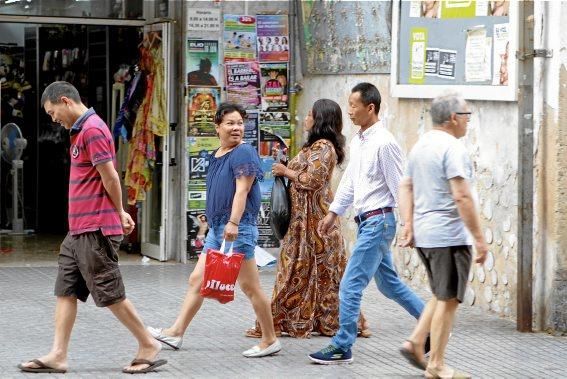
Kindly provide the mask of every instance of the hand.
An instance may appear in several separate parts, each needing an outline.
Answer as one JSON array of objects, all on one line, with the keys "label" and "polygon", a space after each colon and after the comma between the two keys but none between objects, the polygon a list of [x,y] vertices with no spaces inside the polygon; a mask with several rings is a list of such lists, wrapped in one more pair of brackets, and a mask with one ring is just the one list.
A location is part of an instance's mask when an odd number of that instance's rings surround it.
[{"label": "hand", "polygon": [[286,166],[280,163],[274,163],[272,166],[272,174],[275,176],[285,176],[286,170],[287,170]]},{"label": "hand", "polygon": [[487,258],[488,246],[484,240],[484,239],[480,240],[475,241],[475,246],[476,252],[475,263],[482,264],[485,262],[486,258]]},{"label": "hand", "polygon": [[318,232],[320,236],[323,236],[328,234],[331,229],[334,225],[337,216],[334,212],[329,212],[318,224],[317,232]]},{"label": "hand", "polygon": [[238,235],[238,226],[230,222],[228,222],[225,227],[223,237],[228,241],[235,241]]},{"label": "hand", "polygon": [[404,248],[408,247],[412,248],[414,247],[413,226],[410,224],[406,223],[403,227],[400,234],[398,239],[399,241],[398,246]]},{"label": "hand", "polygon": [[278,154],[278,153],[280,149],[280,144],[276,142],[272,148],[272,156],[276,161]]},{"label": "hand", "polygon": [[134,230],[135,224],[133,220],[130,215],[127,212],[123,211],[121,212],[120,213],[120,217],[122,225],[124,235],[128,235]]}]

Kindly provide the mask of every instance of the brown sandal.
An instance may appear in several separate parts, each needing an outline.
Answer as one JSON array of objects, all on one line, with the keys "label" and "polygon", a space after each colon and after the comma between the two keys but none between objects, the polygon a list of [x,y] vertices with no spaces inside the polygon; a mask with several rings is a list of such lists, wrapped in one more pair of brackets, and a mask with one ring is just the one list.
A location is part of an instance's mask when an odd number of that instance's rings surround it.
[{"label": "brown sandal", "polygon": [[427,366],[427,362],[424,360],[419,360],[416,354],[417,349],[418,347],[416,343],[409,339],[405,341],[409,342],[412,346],[412,350],[411,351],[404,347],[401,347],[399,350],[403,357],[413,366],[419,369],[425,370]]},{"label": "brown sandal", "polygon": [[[245,336],[251,338],[262,338],[262,334],[261,330],[260,330],[255,327],[248,329],[245,332]],[[282,335],[281,331],[277,330],[276,329],[275,333],[278,338],[282,336]]]},{"label": "brown sandal", "polygon": [[369,327],[367,319],[364,316],[361,311],[359,318],[358,325],[357,336],[368,338],[372,336],[372,332]]}]

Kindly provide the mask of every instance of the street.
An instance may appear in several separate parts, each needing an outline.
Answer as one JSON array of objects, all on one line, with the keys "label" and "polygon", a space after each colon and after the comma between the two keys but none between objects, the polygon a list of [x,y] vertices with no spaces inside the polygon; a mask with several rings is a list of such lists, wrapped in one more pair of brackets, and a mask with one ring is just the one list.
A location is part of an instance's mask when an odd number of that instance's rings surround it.
[{"label": "street", "polygon": [[[282,336],[283,350],[276,356],[260,359],[245,359],[240,353],[259,341],[244,337],[244,330],[254,324],[254,315],[250,304],[239,289],[234,302],[224,305],[207,300],[186,333],[183,348],[178,351],[164,349],[159,357],[168,359],[169,363],[147,377],[243,378],[248,377],[292,378],[305,377],[371,377],[375,378],[420,377],[422,373],[410,366],[397,351],[416,323],[400,306],[383,297],[372,283],[366,290],[363,301],[363,308],[374,334],[369,338],[359,338],[353,349],[354,362],[350,365],[322,366],[310,363],[306,355],[328,345],[330,338],[315,336],[304,341]],[[515,331],[515,324],[511,321],[481,314],[481,310],[462,305],[446,355],[448,364],[482,378],[558,378],[567,376],[567,338],[550,336],[544,333],[521,334]],[[0,342],[0,378],[24,377],[16,367],[19,362],[41,356],[49,350],[52,341],[55,298],[52,294],[57,267],[0,267]],[[68,378],[121,377],[121,370],[132,358],[136,350],[135,340],[108,310],[96,308],[90,299],[86,305],[81,303],[71,341]],[[168,326],[175,318],[185,293],[187,280],[193,265],[152,263],[148,266],[129,261],[121,266],[128,296],[146,323],[152,326]],[[261,272],[261,282],[266,293],[270,294],[276,273],[272,270]],[[425,299],[429,298],[428,292],[420,291]],[[41,376],[26,374],[34,379]]]}]

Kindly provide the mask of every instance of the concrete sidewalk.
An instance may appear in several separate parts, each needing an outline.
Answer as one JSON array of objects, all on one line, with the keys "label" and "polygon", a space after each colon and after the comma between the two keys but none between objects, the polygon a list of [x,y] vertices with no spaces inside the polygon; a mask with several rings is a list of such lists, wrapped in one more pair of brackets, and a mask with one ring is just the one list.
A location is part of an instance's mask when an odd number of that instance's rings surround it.
[{"label": "concrete sidewalk", "polygon": [[[317,336],[304,340],[282,337],[283,351],[276,356],[260,359],[245,359],[240,353],[258,341],[244,337],[244,330],[253,325],[255,318],[250,304],[241,292],[237,292],[235,302],[223,305],[207,300],[187,332],[183,349],[179,351],[164,350],[160,357],[168,359],[170,363],[148,377],[244,378],[249,377],[289,378],[312,377],[360,377],[385,378],[420,377],[422,373],[408,365],[398,352],[398,348],[413,328],[415,320],[396,304],[382,296],[373,284],[364,293],[363,308],[375,335],[367,339],[358,339],[353,349],[354,363],[350,365],[321,366],[310,363],[306,355],[326,346],[331,339]],[[512,322],[481,314],[478,310],[463,305],[447,353],[448,363],[477,377],[488,378],[554,378],[567,377],[567,338],[538,334],[523,334],[516,332]],[[54,303],[53,286],[57,271],[56,267],[9,267],[0,269],[0,378],[22,377],[45,378],[49,375],[21,374],[16,366],[19,362],[40,356],[48,351],[52,343]],[[71,342],[69,358],[70,371],[65,378],[95,378],[122,377],[120,370],[132,359],[136,349],[136,342],[107,309],[97,309],[90,299],[87,305],[81,303]],[[186,290],[187,280],[193,265],[179,265],[122,266],[128,295],[147,324],[154,326],[166,326],[172,323],[179,309]],[[268,271],[260,274],[265,292],[271,294],[275,273]],[[429,296],[426,292],[421,292],[426,300]]]}]

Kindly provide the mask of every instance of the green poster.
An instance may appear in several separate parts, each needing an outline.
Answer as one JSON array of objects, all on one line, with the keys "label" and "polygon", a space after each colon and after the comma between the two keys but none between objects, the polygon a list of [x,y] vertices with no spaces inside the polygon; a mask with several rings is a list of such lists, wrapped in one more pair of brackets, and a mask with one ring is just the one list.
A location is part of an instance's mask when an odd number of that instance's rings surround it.
[{"label": "green poster", "polygon": [[425,62],[427,42],[427,28],[412,28],[410,34],[410,61],[409,84],[423,84],[425,77]]},{"label": "green poster", "polygon": [[441,18],[445,19],[450,18],[472,18],[476,17],[476,1],[472,0],[442,0],[441,3]]}]

